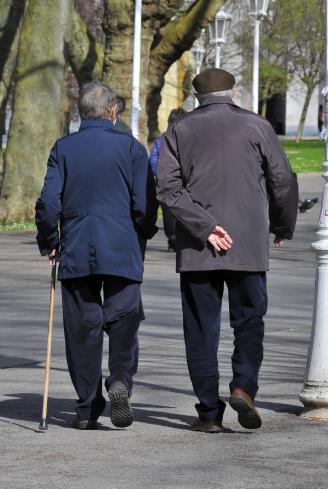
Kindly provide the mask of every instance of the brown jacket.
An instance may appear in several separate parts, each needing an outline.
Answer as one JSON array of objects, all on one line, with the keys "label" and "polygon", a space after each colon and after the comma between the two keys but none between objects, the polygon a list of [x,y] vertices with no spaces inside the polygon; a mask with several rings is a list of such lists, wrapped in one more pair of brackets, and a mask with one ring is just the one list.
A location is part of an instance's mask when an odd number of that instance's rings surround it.
[{"label": "brown jacket", "polygon": [[[158,166],[158,199],[167,206],[176,220],[177,252],[177,271],[217,270],[264,271],[268,269],[269,259],[269,229],[277,238],[292,239],[296,221],[298,201],[298,188],[296,178],[275,133],[267,120],[234,104],[230,98],[207,95],[196,110],[181,117],[170,126],[164,138]],[[223,226],[235,242],[227,253],[217,254],[206,240],[216,225]]]}]

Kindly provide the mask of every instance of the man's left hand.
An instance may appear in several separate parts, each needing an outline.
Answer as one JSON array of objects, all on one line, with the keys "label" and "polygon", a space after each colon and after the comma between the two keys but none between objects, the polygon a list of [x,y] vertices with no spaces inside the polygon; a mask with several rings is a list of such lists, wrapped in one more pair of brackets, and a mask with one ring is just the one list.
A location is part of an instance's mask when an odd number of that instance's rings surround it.
[{"label": "man's left hand", "polygon": [[284,246],[284,241],[283,239],[275,238],[274,241],[275,247],[278,247],[279,248]]}]

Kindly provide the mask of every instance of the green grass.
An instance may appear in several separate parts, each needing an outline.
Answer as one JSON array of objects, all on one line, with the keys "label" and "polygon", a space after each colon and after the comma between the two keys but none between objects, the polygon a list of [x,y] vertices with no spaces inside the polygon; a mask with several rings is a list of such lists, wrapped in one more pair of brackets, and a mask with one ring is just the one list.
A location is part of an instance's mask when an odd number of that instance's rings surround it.
[{"label": "green grass", "polygon": [[15,223],[8,225],[0,225],[0,232],[5,231],[20,231],[35,230],[36,228],[35,223],[32,221],[25,223]]},{"label": "green grass", "polygon": [[307,172],[318,172],[322,171],[322,166],[324,159],[324,142],[319,140],[304,140],[299,143],[296,143],[292,140],[284,140],[282,144],[288,157],[293,169],[296,173]]}]

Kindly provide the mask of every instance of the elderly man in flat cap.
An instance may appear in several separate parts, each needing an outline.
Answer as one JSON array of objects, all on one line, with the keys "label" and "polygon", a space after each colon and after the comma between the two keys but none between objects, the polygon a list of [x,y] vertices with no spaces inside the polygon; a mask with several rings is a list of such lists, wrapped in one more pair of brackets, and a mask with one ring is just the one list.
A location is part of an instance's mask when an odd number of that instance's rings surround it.
[{"label": "elderly man in flat cap", "polygon": [[234,104],[231,90],[235,83],[234,75],[219,69],[207,69],[195,78],[193,83],[200,106],[192,112],[183,116],[170,126],[165,136],[158,166],[158,194],[160,202],[167,206],[176,220],[177,271],[180,273],[184,332],[188,367],[194,390],[199,402],[196,406],[199,418],[193,427],[196,431],[221,432],[225,404],[219,396],[218,347],[219,343],[221,307],[224,283],[228,289],[230,321],[234,334],[234,351],[232,357],[233,378],[230,384],[230,405],[238,414],[238,421],[244,428],[255,429],[261,427],[261,419],[254,405],[254,399],[258,390],[258,377],[263,355],[264,318],[267,308],[266,273],[269,261],[269,232],[273,233],[276,247],[282,246],[285,239],[292,239],[296,221],[298,198],[298,186],[286,156],[269,122],[263,118]]}]

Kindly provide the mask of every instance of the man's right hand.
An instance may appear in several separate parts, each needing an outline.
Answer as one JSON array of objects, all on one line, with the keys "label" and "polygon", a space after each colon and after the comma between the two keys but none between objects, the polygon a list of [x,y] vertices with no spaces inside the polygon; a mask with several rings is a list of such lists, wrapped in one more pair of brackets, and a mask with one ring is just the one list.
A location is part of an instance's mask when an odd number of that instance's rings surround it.
[{"label": "man's right hand", "polygon": [[216,251],[220,252],[225,251],[223,252],[228,251],[231,247],[233,243],[232,239],[231,238],[227,232],[221,227],[220,226],[216,226],[208,238],[208,242],[213,246]]},{"label": "man's right hand", "polygon": [[54,266],[59,255],[59,254],[58,250],[54,249],[51,253],[48,254],[49,265],[52,266]]}]

